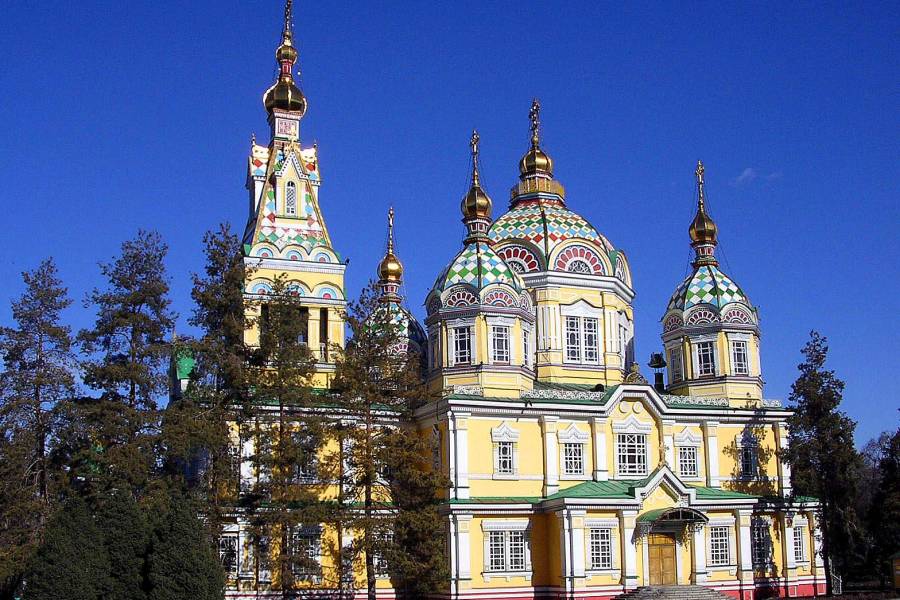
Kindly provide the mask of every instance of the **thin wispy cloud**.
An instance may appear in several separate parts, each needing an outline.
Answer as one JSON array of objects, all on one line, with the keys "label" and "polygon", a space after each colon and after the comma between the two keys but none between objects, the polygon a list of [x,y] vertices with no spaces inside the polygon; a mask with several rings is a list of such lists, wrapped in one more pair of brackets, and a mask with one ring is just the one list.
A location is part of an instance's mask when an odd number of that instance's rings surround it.
[{"label": "thin wispy cloud", "polygon": [[781,179],[783,175],[783,171],[775,171],[764,177],[767,182],[772,182]]},{"label": "thin wispy cloud", "polygon": [[732,185],[737,186],[745,185],[750,183],[756,179],[758,175],[757,170],[751,167],[747,167],[735,178],[732,181]]}]

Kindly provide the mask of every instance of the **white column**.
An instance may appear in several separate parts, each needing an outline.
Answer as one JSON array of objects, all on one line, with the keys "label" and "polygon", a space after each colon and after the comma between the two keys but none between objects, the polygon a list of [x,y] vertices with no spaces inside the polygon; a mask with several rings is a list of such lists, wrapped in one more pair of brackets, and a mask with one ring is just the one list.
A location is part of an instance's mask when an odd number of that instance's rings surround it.
[{"label": "white column", "polygon": [[706,543],[704,529],[702,525],[698,524],[694,527],[692,543],[694,568],[693,571],[693,583],[698,584],[703,584],[706,580],[707,576],[706,557]]},{"label": "white column", "polygon": [[783,497],[790,497],[792,492],[791,473],[791,468],[789,464],[783,461],[780,454],[787,449],[788,443],[788,429],[786,423],[778,423],[776,426],[776,437],[778,448],[778,452],[776,453],[780,483],[781,493]]},{"label": "white column", "polygon": [[450,442],[449,452],[450,460],[450,478],[453,483],[454,488],[452,492],[453,498],[462,499],[469,499],[468,460],[468,436],[467,425],[468,413],[449,412],[448,430]]},{"label": "white column", "polygon": [[752,561],[751,538],[751,511],[747,510],[735,510],[735,522],[738,538],[739,560],[738,578],[741,583],[742,589],[748,585],[752,587],[754,583],[754,577]]},{"label": "white column", "polygon": [[457,580],[467,580],[471,579],[471,535],[470,528],[472,519],[472,515],[462,515],[458,514],[454,516],[456,523],[455,531],[457,538]]},{"label": "white column", "polygon": [[623,583],[625,590],[630,590],[636,588],[638,584],[637,569],[637,558],[635,534],[635,525],[637,514],[637,510],[620,510],[619,515],[622,550],[621,554],[622,558],[622,563]]},{"label": "white column", "polygon": [[584,520],[586,511],[580,510],[564,510],[556,514],[560,520],[561,550],[561,570],[564,581],[564,587],[566,591],[573,591],[582,584],[585,576]]},{"label": "white column", "polygon": [[609,479],[607,456],[607,438],[606,434],[607,424],[606,418],[592,417],[591,422],[593,441],[593,461],[594,465],[593,478],[596,481],[605,481]]},{"label": "white column", "polygon": [[544,487],[543,492],[544,496],[548,496],[559,491],[559,463],[557,434],[558,417],[549,415],[541,416],[542,435],[544,444]]},{"label": "white column", "polygon": [[662,421],[664,435],[663,436],[663,443],[665,446],[665,453],[666,461],[669,467],[673,472],[677,472],[677,467],[675,463],[674,437],[673,432],[673,428],[675,424],[674,420],[667,419]]},{"label": "white column", "polygon": [[[792,569],[796,568],[794,536],[793,522],[789,523],[787,516],[784,516],[782,521],[783,523],[783,542],[782,546],[783,550],[783,564],[785,564],[787,569]],[[785,579],[787,579],[788,575],[786,572]]]},{"label": "white column", "polygon": [[708,487],[720,487],[719,478],[719,448],[717,434],[718,422],[714,421],[704,421],[703,426],[706,449],[706,461],[707,483]]}]

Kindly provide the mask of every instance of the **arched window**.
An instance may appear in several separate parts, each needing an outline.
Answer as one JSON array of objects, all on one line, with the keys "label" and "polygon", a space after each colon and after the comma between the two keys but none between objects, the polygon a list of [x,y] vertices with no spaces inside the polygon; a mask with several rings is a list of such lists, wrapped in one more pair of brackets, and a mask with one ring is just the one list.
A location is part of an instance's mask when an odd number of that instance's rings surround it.
[{"label": "arched window", "polygon": [[576,259],[571,261],[567,268],[568,272],[587,274],[592,274],[593,270],[589,264],[585,261]]},{"label": "arched window", "polygon": [[287,183],[285,197],[285,214],[289,216],[297,216],[297,193],[296,184],[292,181]]}]

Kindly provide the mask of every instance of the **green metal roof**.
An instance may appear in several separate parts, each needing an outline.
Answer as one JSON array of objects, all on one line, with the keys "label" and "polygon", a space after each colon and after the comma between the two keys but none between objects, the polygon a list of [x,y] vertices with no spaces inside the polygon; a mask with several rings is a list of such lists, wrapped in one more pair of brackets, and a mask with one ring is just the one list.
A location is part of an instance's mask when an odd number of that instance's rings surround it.
[{"label": "green metal roof", "polygon": [[750,499],[756,499],[761,498],[761,496],[743,493],[721,488],[715,488],[695,485],[691,485],[696,491],[696,495],[697,499],[708,500]]},{"label": "green metal roof", "polygon": [[175,362],[175,369],[176,379],[181,380],[189,378],[196,364],[194,357],[186,350],[184,350],[179,352]]},{"label": "green metal roof", "polygon": [[610,480],[606,481],[587,481],[560,491],[545,498],[548,500],[567,498],[582,498],[586,499],[590,498],[605,499],[633,499],[634,495],[631,490],[637,482],[632,480]]},{"label": "green metal roof", "polygon": [[544,498],[537,496],[486,496],[466,499],[449,499],[448,504],[533,504],[541,501]]}]

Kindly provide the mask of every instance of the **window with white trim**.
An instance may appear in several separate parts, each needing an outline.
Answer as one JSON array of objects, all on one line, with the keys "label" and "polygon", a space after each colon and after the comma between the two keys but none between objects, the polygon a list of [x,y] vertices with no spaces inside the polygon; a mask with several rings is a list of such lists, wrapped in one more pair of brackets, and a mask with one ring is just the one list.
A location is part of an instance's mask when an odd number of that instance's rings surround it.
[{"label": "window with white trim", "polygon": [[798,525],[793,528],[794,554],[795,562],[803,562],[807,561],[806,544],[806,526]]},{"label": "window with white trim", "polygon": [[565,316],[566,362],[599,364],[599,322],[597,318],[591,317]]},{"label": "window with white trim", "polygon": [[758,463],[757,465],[758,454],[756,446],[752,445],[744,445],[740,447],[740,458],[741,478],[755,478],[758,472]]},{"label": "window with white trim", "polygon": [[645,476],[647,473],[647,435],[639,433],[619,433],[616,440],[618,472],[619,475],[632,475]]},{"label": "window with white trim", "polygon": [[297,459],[294,465],[294,482],[302,484],[309,484],[318,482],[318,463],[316,441],[313,436],[307,434],[302,432],[296,432],[294,436],[294,442],[296,445],[297,455]]},{"label": "window with white trim", "polygon": [[765,567],[769,565],[771,561],[772,551],[772,541],[768,524],[763,521],[753,523],[751,527],[751,550],[752,562],[754,567]]},{"label": "window with white trim", "polygon": [[510,328],[506,326],[491,325],[491,348],[492,362],[507,364],[510,362]]},{"label": "window with white trim", "polygon": [[527,570],[526,554],[527,550],[527,541],[526,530],[508,530],[506,531],[488,531],[488,557],[486,562],[487,572],[521,572]]},{"label": "window with white trim", "polygon": [[523,344],[523,366],[530,367],[532,363],[531,351],[530,346],[530,331],[523,328],[522,332]]},{"label": "window with white trim", "polygon": [[511,475],[515,473],[514,456],[515,446],[515,442],[507,441],[496,442],[496,448],[495,473],[501,475]]},{"label": "window with white trim", "polygon": [[672,382],[678,382],[683,380],[683,369],[682,352],[680,347],[669,349],[669,357],[670,377]]},{"label": "window with white trim", "polygon": [[472,354],[472,348],[471,329],[468,325],[463,327],[456,327],[452,329],[454,341],[454,364],[467,364],[471,362]]},{"label": "window with white trim", "polygon": [[699,477],[698,464],[698,448],[691,446],[678,447],[678,464],[679,474],[683,477]]},{"label": "window with white trim", "polygon": [[293,536],[293,551],[294,559],[291,564],[292,571],[295,578],[305,581],[318,581],[321,576],[321,532],[316,528],[299,528]]},{"label": "window with white trim", "polygon": [[580,443],[563,443],[563,475],[584,475],[584,444]]},{"label": "window with white trim", "polygon": [[709,528],[709,566],[724,566],[729,565],[730,559],[729,536],[729,528],[726,526],[713,526]]},{"label": "window with white trim", "polygon": [[235,534],[226,534],[219,537],[218,544],[218,548],[219,558],[227,577],[231,578],[236,577],[238,569],[238,536]]},{"label": "window with white trim", "polygon": [[715,342],[711,341],[697,342],[697,372],[698,376],[704,376],[715,375]]},{"label": "window with white trim", "polygon": [[732,340],[731,343],[732,370],[734,375],[749,375],[748,346],[747,342],[744,340]]},{"label": "window with white trim", "polygon": [[589,570],[603,570],[612,568],[612,542],[611,529],[607,528],[591,528],[589,531]]},{"label": "window with white trim", "polygon": [[285,195],[285,214],[288,216],[297,216],[297,189],[296,185],[292,180],[286,184]]}]

